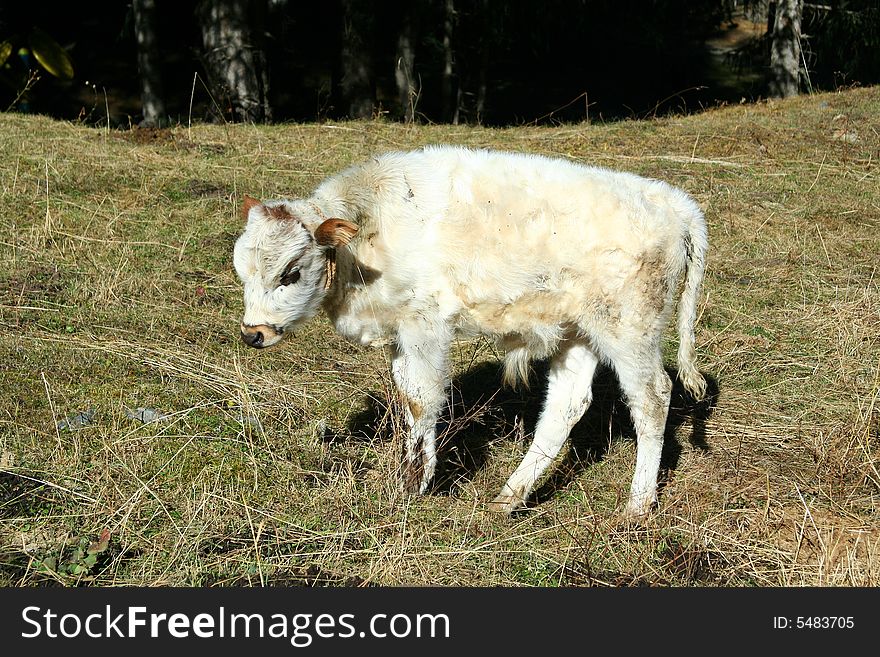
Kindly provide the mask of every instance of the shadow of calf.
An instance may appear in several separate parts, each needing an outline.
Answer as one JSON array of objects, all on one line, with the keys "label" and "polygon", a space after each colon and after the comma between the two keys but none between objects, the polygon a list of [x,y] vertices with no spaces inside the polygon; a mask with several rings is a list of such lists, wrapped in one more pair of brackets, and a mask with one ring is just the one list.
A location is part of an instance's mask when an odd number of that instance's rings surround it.
[{"label": "shadow of calf", "polygon": [[[501,440],[520,440],[524,452],[530,442],[546,391],[547,362],[536,363],[531,381],[540,381],[541,385],[530,390],[514,390],[500,385],[500,365],[492,360],[477,365],[453,379],[446,409],[438,424],[438,464],[432,492],[449,495],[459,483],[472,480],[485,465],[492,443]],[[606,455],[612,440],[621,437],[634,440],[636,433],[616,376],[611,368],[600,366],[593,381],[593,401],[585,414],[571,431],[569,447],[564,457],[556,463],[547,479],[531,496],[532,502],[540,504],[568,485],[592,463],[598,462]],[[683,447],[675,434],[689,420],[693,429],[688,439],[692,447],[707,452],[706,423],[716,406],[719,390],[718,381],[706,375],[707,395],[703,400],[695,401],[679,382],[675,368],[667,368],[673,387],[666,425],[660,477],[661,487],[678,464]],[[348,424],[349,435],[356,440],[394,440],[394,412],[382,396],[369,396],[366,410],[351,417]]]}]

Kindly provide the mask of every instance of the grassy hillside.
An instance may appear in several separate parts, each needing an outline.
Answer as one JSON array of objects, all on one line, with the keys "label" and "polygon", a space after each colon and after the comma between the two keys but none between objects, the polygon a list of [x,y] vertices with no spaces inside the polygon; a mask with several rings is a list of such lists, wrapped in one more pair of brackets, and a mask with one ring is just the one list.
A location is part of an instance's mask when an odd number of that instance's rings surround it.
[{"label": "grassy hillside", "polygon": [[[248,584],[630,585],[880,585],[880,294],[880,89],[865,89],[647,122],[499,130],[443,126],[408,127],[384,122],[280,126],[194,126],[165,131],[109,132],[33,116],[0,115],[0,584],[199,585]],[[501,389],[495,348],[483,341],[456,344],[453,399],[437,489],[425,498],[402,499],[394,482],[400,442],[385,354],[343,343],[322,316],[279,348],[257,353],[237,339],[242,294],[231,266],[231,246],[242,226],[238,211],[243,193],[265,198],[306,194],[324,177],[375,152],[441,142],[551,154],[662,178],[689,191],[706,210],[712,245],[698,331],[699,361],[716,394],[711,405],[688,409],[676,393],[670,417],[660,509],[640,527],[620,522],[635,457],[633,431],[612,374],[600,373],[593,407],[574,431],[572,445],[527,511],[508,519],[484,511],[527,447],[543,388],[538,366],[530,394]],[[143,407],[163,414],[146,425]]]}]

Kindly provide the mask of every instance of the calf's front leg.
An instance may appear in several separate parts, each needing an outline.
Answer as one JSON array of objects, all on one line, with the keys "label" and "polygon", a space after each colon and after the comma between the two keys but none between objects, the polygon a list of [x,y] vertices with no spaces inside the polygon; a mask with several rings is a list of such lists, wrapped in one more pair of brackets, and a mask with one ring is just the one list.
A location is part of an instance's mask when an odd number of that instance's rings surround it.
[{"label": "calf's front leg", "polygon": [[420,324],[402,326],[392,347],[392,375],[401,399],[407,426],[402,465],[402,484],[405,492],[422,494],[426,492],[433,478],[436,468],[436,428],[439,414],[446,400],[446,389],[448,381],[448,370],[449,332],[443,327]]}]

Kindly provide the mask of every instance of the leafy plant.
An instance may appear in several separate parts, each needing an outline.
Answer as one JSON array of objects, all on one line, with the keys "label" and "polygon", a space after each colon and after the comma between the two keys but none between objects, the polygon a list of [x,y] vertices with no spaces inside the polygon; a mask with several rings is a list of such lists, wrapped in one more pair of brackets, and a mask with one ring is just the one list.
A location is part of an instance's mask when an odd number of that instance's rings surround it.
[{"label": "leafy plant", "polygon": [[46,572],[52,572],[62,575],[71,575],[76,576],[87,575],[96,564],[100,554],[108,548],[110,539],[110,532],[105,527],[97,541],[91,542],[86,538],[81,538],[78,544],[69,557],[59,565],[57,557],[51,556],[41,560],[37,569]]}]

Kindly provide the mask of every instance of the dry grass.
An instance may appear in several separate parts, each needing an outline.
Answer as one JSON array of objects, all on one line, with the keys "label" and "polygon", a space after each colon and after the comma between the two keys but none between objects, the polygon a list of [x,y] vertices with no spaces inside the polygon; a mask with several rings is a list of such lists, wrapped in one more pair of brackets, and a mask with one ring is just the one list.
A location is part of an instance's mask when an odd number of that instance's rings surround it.
[{"label": "dry grass", "polygon": [[[496,130],[444,126],[408,127],[383,122],[284,126],[201,126],[162,132],[110,133],[36,117],[0,114],[0,381],[0,585],[414,584],[467,585],[880,585],[880,434],[880,306],[877,265],[880,248],[880,89],[865,89],[649,122]],[[543,386],[536,377],[531,394],[500,390],[496,355],[486,342],[460,343],[442,469],[435,493],[415,500],[400,497],[395,482],[399,435],[385,355],[346,345],[321,318],[280,349],[249,352],[236,338],[241,295],[229,261],[242,193],[266,197],[305,195],[324,177],[375,152],[440,142],[555,154],[662,178],[689,190],[704,206],[710,224],[711,256],[698,335],[701,369],[715,381],[715,405],[690,412],[674,399],[660,510],[639,528],[618,522],[635,459],[632,431],[612,375],[599,374],[596,403],[574,433],[572,446],[527,512],[508,519],[486,513],[485,506],[520,458],[533,425]],[[125,409],[157,408],[168,417],[147,425],[127,417]],[[92,408],[94,420],[79,430],[58,429],[57,422]],[[110,546],[87,561],[88,547],[107,527]]]}]

